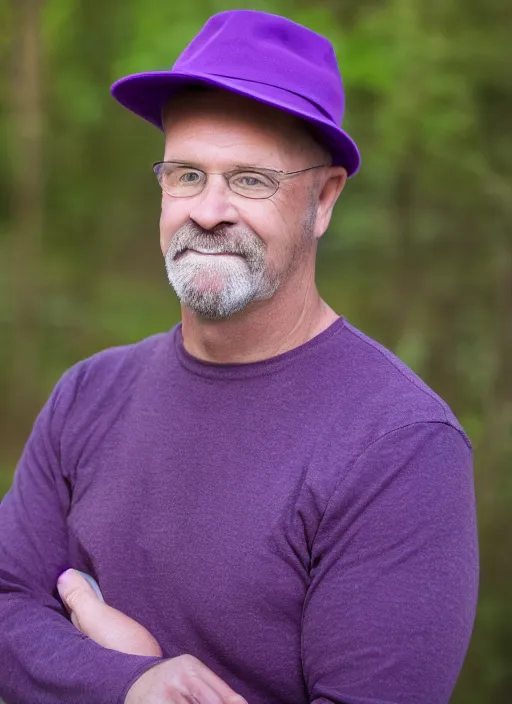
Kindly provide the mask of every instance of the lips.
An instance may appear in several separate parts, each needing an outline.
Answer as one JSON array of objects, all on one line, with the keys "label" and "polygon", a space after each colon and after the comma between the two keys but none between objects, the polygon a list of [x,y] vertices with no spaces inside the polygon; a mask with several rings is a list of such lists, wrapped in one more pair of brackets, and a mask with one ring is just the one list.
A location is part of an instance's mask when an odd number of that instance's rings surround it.
[{"label": "lips", "polygon": [[187,248],[179,253],[176,258],[180,257],[187,253],[191,253],[196,254],[207,256],[241,256],[241,255],[233,252],[223,251],[217,251],[199,250],[191,248]]}]

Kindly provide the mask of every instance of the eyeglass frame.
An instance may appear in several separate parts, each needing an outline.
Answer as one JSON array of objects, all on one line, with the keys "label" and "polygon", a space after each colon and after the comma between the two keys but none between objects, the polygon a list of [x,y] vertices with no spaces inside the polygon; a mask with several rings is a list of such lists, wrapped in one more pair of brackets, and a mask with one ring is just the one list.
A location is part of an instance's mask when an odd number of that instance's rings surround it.
[{"label": "eyeglass frame", "polygon": [[[240,166],[225,172],[207,172],[186,162],[167,160],[154,162],[152,167],[161,189],[168,196],[174,198],[189,198],[201,194],[204,190],[207,184],[207,178],[206,178],[203,186],[199,192],[193,195],[189,195],[179,196],[171,194],[164,190],[160,182],[159,175],[156,170],[157,167],[166,164],[172,164],[178,166],[187,167],[194,171],[199,171],[206,177],[210,175],[219,175],[223,176],[230,191],[236,195],[252,200],[262,200],[271,198],[276,194],[282,184],[277,176],[287,177],[297,175],[314,169],[331,166],[328,164],[323,164],[311,166],[304,169],[287,172],[263,167],[245,166]],[[274,192],[267,196],[250,196],[238,193],[231,188],[229,181],[230,177],[238,173],[261,173],[276,182],[276,187]]]}]

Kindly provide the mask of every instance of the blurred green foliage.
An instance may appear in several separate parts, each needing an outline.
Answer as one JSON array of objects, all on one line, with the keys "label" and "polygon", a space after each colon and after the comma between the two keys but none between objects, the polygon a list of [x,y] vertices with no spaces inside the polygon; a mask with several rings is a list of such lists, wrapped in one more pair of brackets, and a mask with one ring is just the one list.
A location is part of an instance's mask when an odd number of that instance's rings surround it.
[{"label": "blurred green foliage", "polygon": [[474,442],[482,563],[480,606],[473,640],[453,701],[457,704],[508,704],[512,699],[512,480],[512,206],[511,53],[512,4],[499,0],[347,0],[254,0],[250,3],[207,0],[183,3],[153,0],[0,0],[0,75],[0,496],[8,489],[14,467],[38,409],[65,367],[105,346],[132,341],[172,326],[179,318],[179,306],[166,281],[158,243],[159,192],[149,165],[162,155],[162,134],[122,109],[109,95],[109,84],[126,73],[167,68],[212,13],[236,7],[265,10],[290,17],[330,37],[336,49],[347,93],[346,128],[361,146],[364,167],[346,189],[319,252],[318,280],[321,293],[337,311],[396,352],[450,403]]}]

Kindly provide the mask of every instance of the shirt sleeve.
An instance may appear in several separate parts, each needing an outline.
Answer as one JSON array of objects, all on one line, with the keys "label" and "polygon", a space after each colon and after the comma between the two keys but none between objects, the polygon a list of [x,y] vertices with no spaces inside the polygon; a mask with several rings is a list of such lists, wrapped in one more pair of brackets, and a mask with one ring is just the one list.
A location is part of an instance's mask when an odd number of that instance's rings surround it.
[{"label": "shirt sleeve", "polygon": [[311,703],[318,704],[448,704],[464,659],[473,627],[478,589],[478,552],[471,450],[459,430],[442,422],[420,422],[390,432],[369,446],[342,480],[331,497],[314,540],[311,564],[311,581],[304,606],[302,629],[302,653],[304,673]]},{"label": "shirt sleeve", "polygon": [[69,475],[60,465],[60,439],[67,415],[71,412],[77,389],[77,368],[73,368],[61,380],[37,419],[16,471],[12,487],[0,505],[0,696],[9,704],[117,704],[123,704],[128,689],[144,671],[161,662],[160,658],[129,655],[101,647],[73,627],[61,603],[56,590],[56,581],[59,574],[69,566],[66,518],[72,493]]}]

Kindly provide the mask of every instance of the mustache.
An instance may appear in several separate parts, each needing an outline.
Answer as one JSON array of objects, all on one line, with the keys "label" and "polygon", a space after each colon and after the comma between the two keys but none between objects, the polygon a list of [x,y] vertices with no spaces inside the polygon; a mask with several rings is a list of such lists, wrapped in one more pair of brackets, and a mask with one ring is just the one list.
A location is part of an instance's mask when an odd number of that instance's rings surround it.
[{"label": "mustache", "polygon": [[188,223],[177,231],[170,244],[167,253],[167,258],[172,261],[187,249],[195,249],[208,252],[234,254],[245,257],[250,262],[261,260],[265,253],[266,247],[257,235],[249,228],[232,226],[228,227],[220,226],[212,231],[205,230],[194,223]]}]

